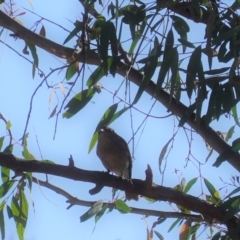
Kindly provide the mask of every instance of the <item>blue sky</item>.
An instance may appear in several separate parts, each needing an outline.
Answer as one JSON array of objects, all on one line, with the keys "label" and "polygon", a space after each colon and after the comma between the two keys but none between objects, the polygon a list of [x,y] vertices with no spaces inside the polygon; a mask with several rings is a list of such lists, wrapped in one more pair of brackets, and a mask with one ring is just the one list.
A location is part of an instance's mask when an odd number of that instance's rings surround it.
[{"label": "blue sky", "polygon": [[[105,90],[95,96],[85,109],[70,119],[59,118],[56,139],[53,141],[55,118],[47,119],[59,99],[60,103],[64,96],[60,90],[56,89],[57,94],[50,105],[49,101],[52,90],[43,85],[35,97],[28,131],[30,135],[28,139],[28,148],[37,159],[48,159],[60,164],[67,165],[71,153],[75,161],[75,166],[83,169],[105,171],[94,150],[88,155],[88,148],[92,135],[101,117],[107,108],[118,100]],[[43,187],[34,184],[32,192],[26,191],[30,207],[28,223],[25,236],[26,240],[35,240],[70,239],[74,240],[91,239],[111,239],[115,240],[146,239],[146,228],[151,226],[157,219],[152,217],[146,218],[142,216],[131,214],[126,215],[115,211],[104,215],[97,224],[95,229],[94,218],[80,224],[79,217],[87,211],[86,207],[75,206],[68,210],[65,198]],[[0,96],[0,111],[12,124],[12,131],[16,142],[14,154],[21,157],[22,148],[19,141],[23,133],[29,108],[29,101],[33,92],[42,79],[38,75],[32,80],[31,65],[1,43],[0,54],[0,77],[1,85],[5,87]],[[135,147],[132,178],[144,179],[147,163],[153,170],[155,183],[161,184],[162,178],[158,170],[158,158],[162,148],[172,136],[174,126],[177,130],[177,121],[172,118],[161,119],[157,118],[148,118],[142,135],[138,133],[135,139]],[[199,176],[199,171],[194,165],[196,161],[190,161],[185,168],[188,152],[188,144],[184,133],[181,128],[175,139],[173,147],[167,161],[167,167],[165,172],[163,186],[173,187],[179,183],[184,176],[187,181]],[[33,6],[36,13],[70,30],[74,29],[72,22],[81,19],[82,8],[77,0],[61,1],[32,1]],[[74,196],[83,200],[96,201],[100,199],[107,201],[111,200],[111,188],[105,188],[98,195],[90,196],[88,192],[94,185],[72,181],[53,176],[49,176],[50,183],[62,188]],[[208,163],[201,167],[202,176],[207,178],[218,189],[224,186],[219,177],[229,182],[230,176],[238,174],[232,167],[225,163],[217,169],[211,166],[218,155],[214,153]],[[54,57],[38,48],[39,66],[47,75],[51,68],[61,67],[65,61]],[[127,141],[131,139],[130,115],[128,111],[110,126]],[[143,199],[138,202],[129,202],[129,206],[167,211],[175,211],[176,207],[165,202],[149,203]],[[192,149],[193,154],[199,161],[204,162],[208,153],[203,140],[199,135],[193,134]],[[62,44],[68,34],[61,29],[47,22],[43,22],[46,29],[46,37],[52,40]],[[176,239],[181,228],[176,227],[170,234],[166,232],[175,219],[171,219],[154,228],[168,239]],[[118,76],[114,78],[110,76],[101,80],[102,85],[113,92],[118,88],[123,79]],[[21,40],[15,41],[9,36],[10,32],[4,31],[0,38],[21,53],[25,43]],[[189,40],[200,42],[199,37],[203,36],[204,26],[200,24],[194,26],[191,22]],[[148,94],[144,94],[136,107],[147,113],[154,102]],[[232,120],[224,119],[219,122],[213,122],[212,127],[216,130],[227,132],[234,123]],[[14,222],[6,219],[6,240],[17,240]],[[31,28],[39,18],[28,12],[27,14],[19,18],[27,28]],[[160,103],[156,103],[150,115],[161,117],[168,115],[166,109]],[[135,131],[146,116],[133,110],[133,125]],[[55,73],[48,79],[48,83],[58,83],[64,79],[64,73]],[[200,196],[202,192],[199,180],[189,193],[196,196]],[[25,11],[23,7],[31,9],[27,0],[16,2],[20,12]],[[0,136],[6,135],[4,123],[0,121]],[[75,94],[81,90],[81,80],[75,88]],[[75,43],[75,39],[65,44],[71,48]],[[138,87],[132,85],[132,99]],[[206,239],[207,230],[197,239]],[[124,99],[124,86],[118,95]],[[95,69],[90,66],[86,70],[88,74]],[[222,66],[215,61],[214,67],[218,68]],[[129,39],[128,31],[122,39]],[[239,133],[239,129],[235,129],[235,139]],[[45,179],[43,175],[35,174],[40,179]],[[204,193],[209,194],[205,187]],[[132,141],[129,146],[132,151]],[[220,195],[225,195],[225,189]],[[174,173],[177,168],[178,174]],[[119,108],[123,108],[123,103]]]}]

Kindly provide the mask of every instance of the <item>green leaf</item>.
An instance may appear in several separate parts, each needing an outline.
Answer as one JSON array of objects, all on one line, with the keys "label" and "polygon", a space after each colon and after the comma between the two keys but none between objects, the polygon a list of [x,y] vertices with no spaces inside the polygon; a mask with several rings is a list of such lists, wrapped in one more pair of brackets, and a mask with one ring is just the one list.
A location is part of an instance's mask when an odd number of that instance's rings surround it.
[{"label": "green leaf", "polygon": [[113,118],[115,121],[116,117],[115,112],[116,112],[118,105],[119,104],[115,104],[111,106],[105,111],[105,112],[97,126],[95,130],[92,138],[90,142],[88,153],[90,153],[93,148],[95,145],[98,139],[98,130],[104,126],[106,126],[113,122]]},{"label": "green leaf", "polygon": [[160,174],[161,173],[162,175],[163,171],[161,169],[162,162],[167,151],[168,147],[168,146],[172,141],[174,139],[171,138],[163,147],[160,154],[158,162]]},{"label": "green leaf", "polygon": [[158,238],[158,239],[163,240],[164,240],[164,238],[159,232],[155,231],[154,232]]},{"label": "green leaf", "polygon": [[225,138],[225,140],[227,143],[229,139],[232,138],[234,132],[235,126],[235,125],[231,127],[228,131]]},{"label": "green leaf", "polygon": [[32,188],[32,172],[27,172],[26,175],[27,180],[29,189],[30,189],[31,192]]},{"label": "green leaf", "polygon": [[110,39],[110,37],[108,33],[109,28],[109,24],[112,22],[106,21],[101,27],[101,32],[99,40],[98,49],[99,54],[101,59],[103,60],[103,64],[106,65],[107,65],[106,63],[108,59],[108,47]]},{"label": "green leaf", "polygon": [[180,23],[180,24],[184,30],[185,32],[189,32],[190,30],[189,26],[186,21],[182,18],[175,15],[172,15],[170,16],[174,22],[176,22]]},{"label": "green leaf", "polygon": [[0,225],[1,239],[5,239],[5,224],[3,211],[5,206],[5,200],[1,203],[0,208]]},{"label": "green leaf", "polygon": [[15,182],[14,180],[10,180],[5,182],[0,186],[0,198],[4,197],[7,193],[9,193],[10,190]]},{"label": "green leaf", "polygon": [[0,140],[0,152],[1,150],[3,145],[4,139],[6,137],[1,137]]},{"label": "green leaf", "polygon": [[236,105],[231,108],[232,114],[234,118],[235,122],[239,127],[240,125],[238,116],[237,109]]},{"label": "green leaf", "polygon": [[233,195],[240,191],[240,187],[238,187],[235,189],[224,198],[224,199],[228,198]]},{"label": "green leaf", "polygon": [[154,47],[149,53],[147,61],[143,69],[144,73],[144,76],[140,85],[137,93],[133,102],[133,104],[136,104],[140,98],[146,87],[150,81],[157,67],[158,61],[158,59],[161,54],[161,44],[160,46],[158,40],[156,37],[154,43]]},{"label": "green leaf", "polygon": [[65,40],[64,39],[63,45],[65,44],[75,36],[77,36],[77,33],[82,30],[83,26],[83,23],[78,21],[76,21],[75,26],[75,27],[71,33],[70,31],[70,33]]},{"label": "green leaf", "polygon": [[195,45],[188,41],[184,39],[178,39],[179,42],[183,45],[187,47],[195,49],[196,48]]},{"label": "green leaf", "polygon": [[186,84],[188,97],[191,98],[193,90],[195,87],[196,76],[199,70],[199,67],[201,63],[201,46],[198,46],[193,52],[189,60],[189,63],[187,67],[187,71]]},{"label": "green leaf", "polygon": [[161,88],[167,74],[167,73],[170,69],[172,65],[173,60],[176,53],[176,49],[174,48],[170,50],[165,54],[164,55],[163,62],[162,62],[158,77],[157,83],[157,87],[156,92],[160,92],[159,91]]},{"label": "green leaf", "polygon": [[212,40],[212,45],[216,45],[221,43],[227,39],[228,39],[234,35],[239,32],[239,26],[232,28],[231,29],[226,31],[222,34],[221,34]]},{"label": "green leaf", "polygon": [[95,215],[102,209],[103,205],[103,200],[98,200],[98,201],[94,203],[88,211],[83,214],[80,218],[80,222],[83,222],[89,219]]},{"label": "green leaf", "polygon": [[19,200],[15,197],[12,198],[11,206],[11,210],[13,218],[14,218],[17,230],[17,235],[18,233],[19,240],[24,240],[24,233],[26,226],[28,214],[28,204],[25,195],[23,191],[21,191]]},{"label": "green leaf", "polygon": [[131,208],[123,201],[119,199],[115,201],[116,208],[122,213],[127,213],[131,212]]},{"label": "green leaf", "polygon": [[166,41],[165,44],[164,55],[168,53],[166,52],[168,52],[173,49],[174,41],[174,37],[172,29],[170,29],[167,35]]},{"label": "green leaf", "polygon": [[92,88],[84,90],[83,91],[75,95],[67,104],[64,109],[68,109],[67,110],[64,114],[63,112],[63,117],[67,118],[71,118],[73,116],[86,106],[87,103],[91,100],[95,93],[95,90]]},{"label": "green leaf", "polygon": [[238,196],[233,197],[229,199],[219,206],[226,211],[227,211],[227,213],[224,217],[224,222],[231,218],[236,214],[239,212],[240,198],[239,194]]},{"label": "green leaf", "polygon": [[[86,85],[90,88],[96,84],[104,75],[105,77],[105,72],[103,67],[101,66],[97,68],[96,68],[94,72],[92,73],[87,81]],[[113,60],[113,59],[111,56],[109,59],[108,57],[108,71],[111,65]]]},{"label": "green leaf", "polygon": [[[174,48],[173,55],[173,59],[171,63],[171,69],[172,75],[170,79],[171,85],[170,95],[171,99],[172,99],[174,92],[178,92],[177,91],[179,88],[180,78],[178,69],[179,59],[179,55],[177,49],[178,48]],[[171,101],[170,99],[169,105]]]},{"label": "green leaf", "polygon": [[12,153],[13,149],[13,145],[11,144],[12,145],[8,145],[3,151],[3,152],[8,153]]},{"label": "green leaf", "polygon": [[187,193],[196,182],[197,180],[197,178],[194,178],[189,181],[184,189],[184,193]]},{"label": "green leaf", "polygon": [[21,191],[20,198],[20,204],[21,212],[23,216],[23,219],[25,219],[25,221],[23,225],[25,229],[28,215],[28,202],[25,195],[24,191]]},{"label": "green leaf", "polygon": [[221,200],[220,194],[219,193],[209,181],[205,178],[204,177],[204,182],[207,188],[211,195],[214,199],[214,201],[215,199],[214,204],[218,204],[219,200]]},{"label": "green leaf", "polygon": [[240,150],[240,138],[235,139],[232,143],[232,149],[237,152],[238,151]]},{"label": "green leaf", "polygon": [[134,38],[132,42],[128,52],[130,56],[132,55],[138,43],[142,36],[144,30],[146,26],[147,22],[145,19],[140,26],[140,27],[136,33],[135,32]]},{"label": "green leaf", "polygon": [[6,130],[10,130],[10,129],[12,125],[10,121],[7,121],[6,128]]},{"label": "green leaf", "polygon": [[67,79],[65,80],[69,80],[77,73],[78,69],[78,62],[74,62],[70,64],[67,69],[65,78]]},{"label": "green leaf", "polygon": [[[182,39],[187,41],[187,33],[183,27],[180,22],[176,21],[177,22],[173,22],[173,26],[174,28],[180,36],[181,38]],[[183,51],[184,54],[186,50],[186,46],[184,45],[182,45]]]},{"label": "green leaf", "polygon": [[32,72],[32,76],[34,79],[36,67],[38,67],[39,62],[37,52],[35,45],[31,44],[27,44],[27,45],[29,48],[33,58],[33,64],[32,68],[33,67]]},{"label": "green leaf", "polygon": [[180,218],[178,219],[176,219],[170,227],[168,231],[169,232],[181,221],[183,220]]},{"label": "green leaf", "polygon": [[218,167],[225,161],[231,157],[233,153],[232,152],[231,150],[228,150],[220,154],[213,165],[213,166]]},{"label": "green leaf", "polygon": [[108,207],[108,204],[104,204],[102,208],[95,216],[95,222],[96,224],[103,215]]},{"label": "green leaf", "polygon": [[8,181],[9,181],[10,169],[5,167],[1,166],[1,174],[2,182],[4,183]]}]

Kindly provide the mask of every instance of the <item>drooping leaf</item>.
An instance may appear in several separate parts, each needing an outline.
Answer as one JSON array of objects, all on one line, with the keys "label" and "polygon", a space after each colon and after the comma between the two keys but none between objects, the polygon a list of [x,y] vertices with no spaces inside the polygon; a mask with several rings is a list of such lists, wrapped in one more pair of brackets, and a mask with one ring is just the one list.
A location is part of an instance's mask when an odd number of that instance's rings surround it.
[{"label": "drooping leaf", "polygon": [[94,203],[88,211],[83,214],[80,218],[80,222],[83,222],[89,219],[98,213],[102,208],[103,204],[103,200],[98,200],[98,201]]},{"label": "drooping leaf", "polygon": [[220,200],[221,200],[220,194],[219,193],[209,181],[205,178],[204,177],[204,181],[205,185],[213,198],[214,198],[215,201],[214,202],[216,205],[219,201]]},{"label": "drooping leaf", "polygon": [[148,60],[145,65],[143,69],[144,73],[144,76],[140,85],[137,93],[133,102],[133,104],[136,104],[140,98],[145,89],[152,77],[157,67],[158,61],[158,59],[161,53],[161,44],[160,46],[157,38],[155,38],[154,45],[154,47],[150,52],[148,56]]},{"label": "drooping leaf", "polygon": [[168,72],[171,68],[172,62],[174,58],[176,51],[176,49],[172,49],[170,50],[164,55],[163,62],[162,62],[158,77],[157,82],[157,87],[156,92],[159,92],[161,88],[166,76]]},{"label": "drooping leaf", "polygon": [[183,45],[187,47],[195,49],[196,48],[195,45],[190,42],[186,40],[181,38],[182,39],[178,39],[179,42]]},{"label": "drooping leaf", "polygon": [[228,150],[228,151],[221,153],[217,158],[214,164],[213,165],[213,166],[218,167],[225,161],[232,156],[232,151]]},{"label": "drooping leaf", "polygon": [[[105,72],[102,66],[98,66],[100,67],[96,68],[94,72],[92,73],[87,81],[86,85],[90,88],[96,84],[104,75],[105,77]],[[111,56],[109,59],[108,57],[108,69],[107,69],[108,71],[112,63],[113,59]]]},{"label": "drooping leaf", "polygon": [[183,224],[180,230],[179,239],[180,240],[184,240],[189,239],[190,234],[190,230],[191,222],[190,220],[186,220]]},{"label": "drooping leaf", "polygon": [[239,192],[240,191],[240,187],[238,187],[235,189],[227,195],[224,199],[231,198],[229,197]]},{"label": "drooping leaf", "polygon": [[240,149],[240,138],[235,139],[232,143],[232,147],[233,151],[234,151],[238,152]]},{"label": "drooping leaf", "polygon": [[10,169],[5,167],[1,166],[1,178],[3,183],[7,182],[8,180],[9,182],[10,170]]},{"label": "drooping leaf", "polygon": [[4,139],[6,137],[0,137],[0,152],[1,150],[3,145]]},{"label": "drooping leaf", "polygon": [[159,156],[158,162],[160,174],[161,173],[162,175],[163,171],[161,170],[162,162],[163,160],[165,155],[167,152],[168,146],[172,141],[174,139],[171,138],[163,147]]},{"label": "drooping leaf", "polygon": [[228,142],[228,141],[232,136],[234,132],[235,126],[232,126],[227,133],[225,139],[226,142]]},{"label": "drooping leaf", "polygon": [[196,182],[197,180],[197,178],[194,178],[192,179],[187,183],[185,188],[184,189],[184,193],[187,193]]},{"label": "drooping leaf", "polygon": [[127,213],[131,212],[131,208],[123,201],[119,199],[118,198],[115,202],[115,205],[118,210],[122,213]]},{"label": "drooping leaf", "polygon": [[239,126],[240,126],[239,120],[238,116],[237,109],[236,105],[231,108],[232,114],[236,124]]},{"label": "drooping leaf", "polygon": [[24,240],[24,234],[26,226],[28,214],[28,204],[25,195],[23,191],[21,191],[20,196],[20,198],[18,199],[14,196],[13,196],[11,204],[11,212],[13,217],[15,221],[17,232],[18,236],[20,240]]},{"label": "drooping leaf", "polygon": [[239,194],[238,196],[233,196],[235,197],[230,198],[222,204],[219,206],[226,211],[227,211],[227,213],[224,217],[224,221],[226,221],[232,217],[237,213],[239,212],[240,198]]},{"label": "drooping leaf", "polygon": [[222,34],[221,34],[212,40],[212,45],[216,45],[221,43],[227,39],[228,39],[234,35],[239,31],[239,27],[238,26],[233,28],[232,28],[226,31]]},{"label": "drooping leaf", "polygon": [[75,95],[67,104],[64,109],[67,109],[67,111],[63,113],[63,117],[67,118],[71,118],[73,116],[86,106],[87,103],[91,100],[95,93],[94,87],[89,89],[83,90],[83,91]]},{"label": "drooping leaf", "polygon": [[66,74],[66,80],[70,80],[79,70],[79,64],[76,60],[76,62],[70,64],[67,69]]},{"label": "drooping leaf", "polygon": [[162,234],[158,233],[160,232],[155,231],[154,232],[158,238],[158,239],[163,240],[164,240],[164,236],[163,238]]},{"label": "drooping leaf", "polygon": [[0,198],[4,197],[7,193],[9,193],[10,190],[15,182],[15,180],[11,180],[4,182],[0,187]]},{"label": "drooping leaf", "polygon": [[176,219],[170,227],[168,231],[169,232],[180,222],[183,220],[181,218],[177,218],[179,219]]},{"label": "drooping leaf", "polygon": [[33,79],[35,76],[35,71],[37,66],[38,68],[39,61],[36,48],[35,45],[28,43],[27,45],[29,48],[33,58],[32,74]]},{"label": "drooping leaf", "polygon": [[67,43],[69,41],[75,36],[77,36],[77,33],[82,30],[83,26],[83,23],[79,21],[76,21],[74,25],[75,25],[75,27],[71,33],[70,31],[70,33],[65,40],[64,39],[63,45]]},{"label": "drooping leaf", "polygon": [[4,199],[1,203],[0,208],[0,225],[1,239],[5,239],[5,224],[3,211],[5,206],[5,201]]},{"label": "drooping leaf", "polygon": [[174,92],[177,92],[179,88],[180,77],[178,69],[179,59],[179,55],[177,49],[178,48],[174,48],[173,53],[173,58],[171,64],[171,70],[172,74],[170,80],[171,83],[170,96],[171,99],[169,103],[170,105]]},{"label": "drooping leaf", "polygon": [[193,90],[195,89],[195,86],[196,76],[199,70],[199,67],[201,63],[201,46],[198,46],[193,52],[189,60],[189,62],[187,68],[186,84],[188,97],[191,98]]},{"label": "drooping leaf", "polygon": [[102,208],[95,216],[95,222],[96,224],[99,220],[104,214],[108,206],[108,204],[104,204]]}]

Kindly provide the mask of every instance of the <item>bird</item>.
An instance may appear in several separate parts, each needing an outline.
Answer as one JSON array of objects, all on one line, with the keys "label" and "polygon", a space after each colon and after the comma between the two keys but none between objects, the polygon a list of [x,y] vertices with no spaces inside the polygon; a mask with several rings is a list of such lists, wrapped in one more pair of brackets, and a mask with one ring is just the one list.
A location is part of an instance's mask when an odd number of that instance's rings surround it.
[{"label": "bird", "polygon": [[[132,161],[129,148],[127,143],[122,137],[115,133],[113,129],[107,126],[102,126],[98,131],[99,136],[98,137],[97,151],[97,155],[100,159],[103,165],[107,170],[109,172],[111,172],[125,179],[131,180],[132,166]],[[136,193],[125,192],[126,197],[127,201],[132,199],[137,201],[139,197]]]}]

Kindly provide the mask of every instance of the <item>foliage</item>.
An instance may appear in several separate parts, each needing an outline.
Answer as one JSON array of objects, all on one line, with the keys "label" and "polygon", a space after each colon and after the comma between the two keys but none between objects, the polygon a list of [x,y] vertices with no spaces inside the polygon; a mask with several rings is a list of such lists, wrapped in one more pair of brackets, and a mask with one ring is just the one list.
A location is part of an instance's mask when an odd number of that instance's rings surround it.
[{"label": "foliage", "polygon": [[[201,165],[206,164],[214,151],[219,154],[213,166],[218,168],[226,163],[240,171],[240,142],[239,138],[234,139],[231,144],[227,142],[234,136],[234,130],[239,127],[238,104],[240,98],[239,77],[240,38],[238,9],[240,4],[237,0],[230,6],[220,1],[159,1],[121,1],[106,2],[90,0],[78,0],[82,7],[82,19],[77,20],[66,35],[62,46],[47,39],[47,29],[42,25],[39,34],[35,34],[12,19],[0,13],[0,26],[13,32],[13,37],[25,40],[26,45],[23,51],[25,55],[30,53],[32,66],[31,74],[34,79],[37,72],[42,79],[32,96],[26,125],[22,139],[22,155],[26,162],[36,160],[28,147],[27,141],[28,135],[27,130],[32,110],[33,98],[45,82],[48,88],[57,89],[47,81],[54,72],[64,72],[65,79],[57,86],[64,96],[53,109],[49,117],[56,119],[56,131],[59,117],[70,119],[78,116],[79,112],[91,108],[89,103],[108,90],[101,82],[120,75],[124,78],[125,88],[122,96],[120,90],[121,86],[112,95],[120,102],[109,104],[94,130],[89,145],[90,153],[98,140],[98,129],[121,119],[125,113],[131,114],[132,109],[141,109],[141,105],[147,104],[151,107],[148,115],[133,134],[133,138],[144,125],[154,106],[144,101],[143,95],[147,93],[163,105],[171,113],[168,117],[173,117],[177,122],[178,130],[174,130],[171,138],[167,140],[160,151],[158,164],[160,173],[163,179],[167,162],[177,134],[182,129],[186,134],[189,147],[188,161],[192,157],[191,148],[193,131],[199,133],[209,149],[209,154],[205,161],[190,160],[198,165],[199,176],[187,181],[183,176],[172,190],[183,197],[192,197],[189,193],[192,188],[198,189],[197,183],[201,184],[201,193],[198,200],[207,208],[217,209],[207,215],[204,210],[193,202],[184,202],[177,198],[170,201],[165,195],[158,199],[152,199],[154,190],[144,189],[146,196],[140,200],[154,203],[161,199],[174,206],[176,220],[169,227],[169,232],[180,225],[179,239],[195,239],[203,228],[210,230],[209,239],[239,239],[239,196],[240,184],[238,176],[231,176],[231,181],[225,185],[234,187],[225,198],[210,181],[201,174]],[[14,219],[19,239],[23,239],[28,219],[29,201],[26,195],[27,188],[31,193],[35,176],[31,171],[22,171],[18,173],[2,165],[1,170],[2,183],[0,190],[2,201],[0,205],[0,230],[2,239],[5,238],[5,223],[7,216]],[[90,208],[79,218],[82,223],[95,215],[95,224],[107,213],[115,209],[126,216],[137,210],[130,207],[114,192],[112,202],[97,201],[88,205]],[[66,65],[51,70],[49,74],[43,74],[40,68],[41,57],[37,48],[41,48],[66,60]],[[11,129],[15,119],[7,120],[2,113],[0,117],[4,123],[7,134],[0,138],[0,148],[3,153],[14,153],[13,135]],[[159,217],[147,231],[148,239],[156,238],[164,239],[157,226],[172,217],[171,213],[163,215],[159,213]],[[235,120],[225,137],[223,132],[213,130],[209,125],[226,118]],[[205,25],[205,36],[198,36],[198,41],[192,41],[190,36],[194,29],[192,22]],[[16,19],[25,13],[14,12],[12,1],[1,1],[9,16],[14,13]],[[96,66],[86,79],[87,64]],[[152,184],[150,169],[146,174],[146,184]],[[65,46],[74,39],[77,43],[73,50]],[[48,163],[50,168],[54,166],[53,161],[45,160],[40,162]],[[36,27],[45,21],[44,16],[37,22]],[[69,199],[70,207],[75,204],[70,201],[70,195],[61,194]],[[129,40],[125,41],[124,32],[128,32]],[[130,90],[133,84],[137,85],[137,91]],[[69,166],[75,166],[71,156]],[[100,7],[106,11],[98,12]],[[145,215],[153,214],[150,210]],[[61,26],[54,24],[55,29]],[[5,142],[9,137],[10,143]]]}]

